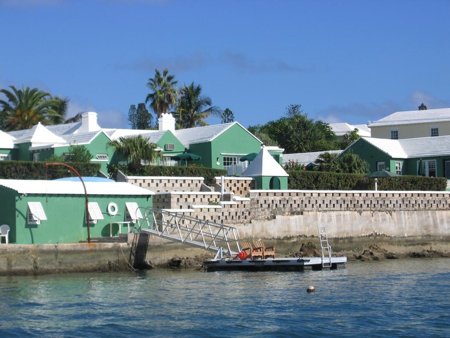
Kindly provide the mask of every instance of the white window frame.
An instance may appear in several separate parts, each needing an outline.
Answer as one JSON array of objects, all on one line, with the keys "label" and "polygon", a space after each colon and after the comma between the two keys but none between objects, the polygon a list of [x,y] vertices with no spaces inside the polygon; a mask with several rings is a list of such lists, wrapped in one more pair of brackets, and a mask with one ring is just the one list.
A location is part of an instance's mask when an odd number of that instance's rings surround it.
[{"label": "white window frame", "polygon": [[126,202],[127,218],[127,220],[129,220],[133,222],[134,223],[136,223],[137,220],[142,219],[143,219],[143,216],[139,208],[139,206],[137,202]]},{"label": "white window frame", "polygon": [[91,224],[96,224],[98,220],[103,220],[104,218],[103,214],[98,203],[96,202],[88,202],[88,206],[89,222]]},{"label": "white window frame", "polygon": [[395,130],[391,130],[390,133],[390,138],[393,139],[399,139],[399,132],[396,128]]},{"label": "white window frame", "polygon": [[239,163],[240,157],[238,156],[228,155],[224,155],[222,158],[223,167],[226,168],[238,165]]},{"label": "white window frame", "polygon": [[403,161],[395,161],[395,171],[397,175],[402,175],[403,169]]},{"label": "white window frame", "polygon": [[44,209],[41,203],[42,202],[28,202],[27,205],[28,206],[27,213],[27,223],[30,224],[35,224],[39,225],[43,220],[47,220],[47,217]]},{"label": "white window frame", "polygon": [[164,150],[167,151],[173,151],[175,149],[175,145],[170,143],[169,144],[165,144],[164,146]]},{"label": "white window frame", "polygon": [[108,154],[104,153],[97,153],[95,157],[96,161],[109,161],[109,157]]},{"label": "white window frame", "polygon": [[432,127],[430,133],[431,137],[435,137],[439,136],[439,128],[437,127]]},{"label": "white window frame", "polygon": [[0,161],[10,160],[9,159],[9,154],[0,154]]}]

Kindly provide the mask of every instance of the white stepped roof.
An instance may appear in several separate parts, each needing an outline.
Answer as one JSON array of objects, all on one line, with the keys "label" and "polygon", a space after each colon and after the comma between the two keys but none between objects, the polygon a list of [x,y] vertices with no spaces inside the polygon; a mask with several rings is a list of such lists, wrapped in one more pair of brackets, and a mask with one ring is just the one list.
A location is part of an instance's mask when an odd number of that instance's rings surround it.
[{"label": "white stepped roof", "polygon": [[405,124],[428,123],[447,121],[450,121],[450,108],[441,108],[439,109],[416,110],[410,111],[404,111],[396,112],[385,117],[379,120],[369,123],[369,128],[373,127]]},{"label": "white stepped roof", "polygon": [[32,143],[33,145],[40,144],[65,144],[66,142],[64,139],[57,135],[52,132],[39,122],[38,124],[34,126],[30,129],[16,137],[15,143],[19,143],[28,142]]},{"label": "white stepped roof", "polygon": [[2,131],[0,131],[0,148],[5,149],[13,149],[14,147],[14,137]]},{"label": "white stepped roof", "polygon": [[290,161],[296,162],[296,163],[304,165],[307,165],[311,163],[314,163],[319,156],[324,153],[327,153],[339,155],[342,151],[343,150],[330,150],[326,151],[312,152],[303,153],[299,153],[283,154],[283,162],[286,163]]},{"label": "white stepped roof", "polygon": [[[73,181],[47,180],[22,180],[0,179],[0,185],[16,191],[21,194],[45,194],[80,195],[84,195],[84,190],[81,182]],[[134,195],[145,196],[155,194],[151,191],[125,182],[92,182],[86,181],[85,184],[88,196],[91,195],[116,195],[120,196],[127,195]]]},{"label": "white stepped roof", "polygon": [[247,176],[251,177],[260,176],[278,176],[280,177],[289,176],[283,168],[272,156],[264,146],[263,146],[261,150],[258,154],[253,161],[252,160],[246,170],[242,174],[242,176]]},{"label": "white stepped roof", "polygon": [[[71,144],[79,145],[88,144],[93,141],[92,140],[96,138],[98,134],[102,133],[102,131],[92,131],[94,132],[89,132],[77,134],[73,134],[65,135],[63,137],[66,142],[67,143],[73,145]],[[107,134],[105,135],[109,137]]]},{"label": "white stepped roof", "polygon": [[450,155],[450,138],[449,134],[444,136],[403,139],[396,140],[373,138],[362,138],[366,141],[386,153],[391,157],[400,159],[440,156]]},{"label": "white stepped roof", "polygon": [[363,124],[354,125],[343,122],[340,122],[336,123],[329,123],[330,127],[337,136],[342,136],[348,133],[353,131],[355,128],[358,129],[358,135],[363,136],[370,136],[371,134],[370,130],[367,125]]}]

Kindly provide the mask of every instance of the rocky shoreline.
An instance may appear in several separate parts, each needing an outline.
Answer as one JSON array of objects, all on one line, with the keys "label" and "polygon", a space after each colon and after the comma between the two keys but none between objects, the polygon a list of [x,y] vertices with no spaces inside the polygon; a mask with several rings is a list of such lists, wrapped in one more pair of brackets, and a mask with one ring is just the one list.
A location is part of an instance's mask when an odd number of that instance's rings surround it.
[{"label": "rocky shoreline", "polygon": [[[360,261],[364,262],[379,261],[389,259],[432,258],[450,258],[450,238],[436,238],[432,237],[420,238],[397,238],[375,235],[366,237],[335,239],[330,240],[334,256],[346,256],[349,262]],[[201,269],[203,262],[207,259],[213,258],[213,254],[200,249],[188,248],[172,243],[151,245],[148,254],[149,262],[152,267],[159,268],[182,269]],[[321,255],[319,243],[317,237],[298,237],[275,240],[265,240],[266,244],[275,246],[278,257],[308,257]]]}]

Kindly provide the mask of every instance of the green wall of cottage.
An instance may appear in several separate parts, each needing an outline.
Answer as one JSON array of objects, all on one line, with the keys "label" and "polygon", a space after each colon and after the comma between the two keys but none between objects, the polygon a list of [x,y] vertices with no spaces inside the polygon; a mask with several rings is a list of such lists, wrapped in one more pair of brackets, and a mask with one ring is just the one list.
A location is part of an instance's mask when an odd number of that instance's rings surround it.
[{"label": "green wall of cottage", "polygon": [[[234,124],[210,143],[210,149],[208,153],[208,166],[215,169],[223,169],[223,154],[237,154],[246,155],[250,153],[258,153],[261,149],[261,144],[259,140],[239,124]],[[205,148],[206,152],[209,148]]]},{"label": "green wall of cottage", "polygon": [[255,180],[256,187],[254,188],[257,190],[287,190],[288,188],[288,177],[281,177],[260,176],[256,177],[253,177]]},{"label": "green wall of cottage", "polygon": [[[2,202],[0,217],[1,224],[5,223],[11,226],[10,242],[22,244],[74,243],[87,240],[87,228],[85,222],[85,197],[78,195],[35,195],[19,196],[16,192],[6,188],[0,188],[0,195]],[[152,200],[150,196],[99,196],[93,195],[89,197],[89,201],[98,203],[104,217],[103,221],[99,219],[96,224],[90,224],[90,237],[110,237],[110,222],[121,222],[126,220],[126,209],[125,202],[138,202],[139,208],[152,208]],[[39,224],[27,224],[27,218],[28,202],[41,202],[47,218]],[[115,202],[118,207],[118,214],[112,217],[108,214],[107,210],[109,202]],[[118,235],[118,224],[113,224],[112,231],[113,236]],[[127,233],[127,226],[122,225],[122,233]]]},{"label": "green wall of cottage", "polygon": [[[375,147],[374,147],[363,139],[361,138],[354,143],[343,152],[341,156],[347,152],[352,152],[358,155],[362,159],[366,161],[369,165],[369,172],[377,171],[377,162],[385,162],[386,170],[388,170],[391,166],[391,158],[389,155]],[[395,163],[394,168],[395,170]]]},{"label": "green wall of cottage", "polygon": [[16,158],[13,159],[17,160],[30,161],[32,160],[32,154],[29,150],[29,149],[31,145],[30,141],[25,143],[20,144],[16,144],[15,155]]}]

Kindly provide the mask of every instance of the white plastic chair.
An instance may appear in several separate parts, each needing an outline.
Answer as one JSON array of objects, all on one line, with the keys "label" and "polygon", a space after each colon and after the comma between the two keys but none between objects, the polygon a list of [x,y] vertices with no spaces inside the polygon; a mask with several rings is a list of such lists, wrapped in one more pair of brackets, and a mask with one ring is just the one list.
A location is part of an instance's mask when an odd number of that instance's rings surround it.
[{"label": "white plastic chair", "polygon": [[7,244],[9,243],[9,239],[8,238],[10,229],[9,225],[5,224],[4,224],[0,226],[0,245],[2,242],[2,238],[5,238],[5,243]]}]

